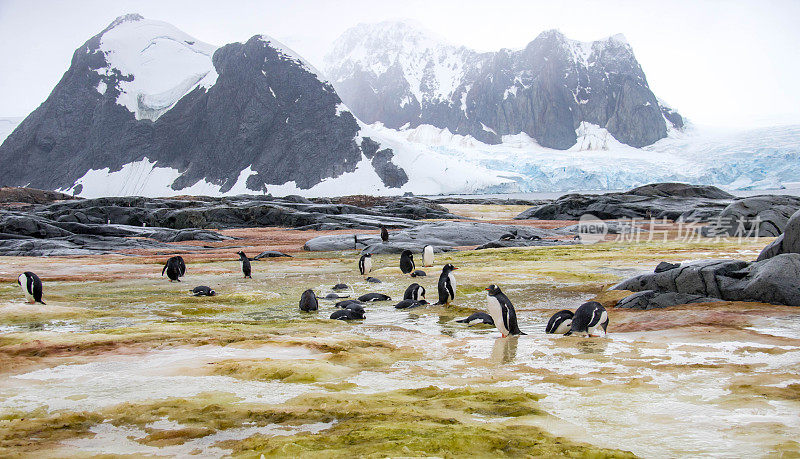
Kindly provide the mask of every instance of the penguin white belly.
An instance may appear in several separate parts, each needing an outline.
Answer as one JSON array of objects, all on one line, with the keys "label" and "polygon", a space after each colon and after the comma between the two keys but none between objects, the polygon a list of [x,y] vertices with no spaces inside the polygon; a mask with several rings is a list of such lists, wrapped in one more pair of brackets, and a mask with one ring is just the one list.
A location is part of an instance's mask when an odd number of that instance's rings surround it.
[{"label": "penguin white belly", "polygon": [[503,319],[502,308],[498,300],[494,297],[490,295],[487,295],[487,309],[495,324],[497,328],[503,336],[507,336],[509,332],[507,328]]},{"label": "penguin white belly", "polygon": [[429,246],[424,247],[423,256],[423,266],[424,266],[428,267],[433,266],[434,254],[433,248]]},{"label": "penguin white belly", "polygon": [[452,299],[454,299],[456,290],[456,281],[454,276],[451,272],[448,276],[451,287],[452,287],[453,297]]},{"label": "penguin white belly", "polygon": [[27,284],[28,281],[26,276],[23,274],[19,276],[18,280],[22,290],[27,302],[31,303],[35,301],[34,300],[32,293],[28,291]]},{"label": "penguin white belly", "polygon": [[605,336],[606,332],[603,329],[602,325],[608,319],[607,312],[603,311],[598,322],[593,327],[589,327],[587,331],[590,336]]},{"label": "penguin white belly", "polygon": [[564,334],[571,329],[572,319],[568,319],[559,324],[559,325],[553,333],[558,334]]},{"label": "penguin white belly", "polygon": [[367,274],[371,272],[372,265],[372,261],[371,257],[368,257],[364,259],[364,274]]}]

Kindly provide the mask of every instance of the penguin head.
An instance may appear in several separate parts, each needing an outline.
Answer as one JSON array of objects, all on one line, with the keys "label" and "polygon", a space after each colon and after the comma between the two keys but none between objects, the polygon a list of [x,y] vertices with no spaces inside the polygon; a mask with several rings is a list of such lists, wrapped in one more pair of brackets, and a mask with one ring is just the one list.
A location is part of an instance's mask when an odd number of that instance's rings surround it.
[{"label": "penguin head", "polygon": [[401,255],[401,257],[405,257],[413,259],[413,253],[409,250],[404,250]]},{"label": "penguin head", "polygon": [[488,294],[493,296],[502,293],[500,288],[497,285],[493,284],[484,289],[488,292]]},{"label": "penguin head", "polygon": [[216,293],[213,289],[211,290],[210,290],[208,294],[209,296],[213,296],[217,294]]},{"label": "penguin head", "polygon": [[243,251],[239,251],[238,253],[237,251],[237,255],[239,255],[239,257],[243,259],[247,257],[246,256],[244,252]]},{"label": "penguin head", "polygon": [[371,258],[372,254],[370,253],[366,253],[364,256],[367,258]]},{"label": "penguin head", "polygon": [[453,265],[449,263],[443,266],[443,272],[448,273],[454,270],[457,270],[458,268],[453,266]]}]

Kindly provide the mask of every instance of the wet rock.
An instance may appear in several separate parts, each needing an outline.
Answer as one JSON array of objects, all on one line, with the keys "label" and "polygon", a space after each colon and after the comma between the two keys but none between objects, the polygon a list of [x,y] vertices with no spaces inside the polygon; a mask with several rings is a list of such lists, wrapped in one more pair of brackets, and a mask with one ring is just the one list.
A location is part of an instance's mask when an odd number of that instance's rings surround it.
[{"label": "wet rock", "polygon": [[656,267],[654,271],[656,273],[658,273],[666,271],[680,267],[680,264],[675,264],[667,262],[660,262]]},{"label": "wet rock", "polygon": [[800,211],[796,211],[792,216],[784,227],[783,232],[778,238],[763,249],[758,258],[757,261],[768,259],[783,253],[800,253]]},{"label": "wet rock", "polygon": [[720,299],[691,294],[672,292],[661,292],[650,290],[647,290],[635,293],[619,301],[616,305],[617,308],[635,309],[646,310],[667,307],[684,304],[698,303],[717,302],[722,301]]},{"label": "wet rock", "polygon": [[784,195],[764,195],[745,198],[732,203],[723,209],[717,218],[712,221],[712,225],[702,228],[702,234],[709,237],[720,236],[765,237],[775,237],[783,233],[784,229],[792,215],[800,209],[800,197]]}]

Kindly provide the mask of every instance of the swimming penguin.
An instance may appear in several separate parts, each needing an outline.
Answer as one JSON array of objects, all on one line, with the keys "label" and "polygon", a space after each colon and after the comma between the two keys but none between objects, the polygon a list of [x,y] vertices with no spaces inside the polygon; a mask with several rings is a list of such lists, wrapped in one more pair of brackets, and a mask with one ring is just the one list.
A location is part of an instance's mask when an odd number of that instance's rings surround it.
[{"label": "swimming penguin", "polygon": [[574,315],[572,311],[566,310],[561,310],[553,315],[549,320],[545,330],[547,334],[564,334],[570,330]]},{"label": "swimming penguin", "polygon": [[358,297],[358,300],[362,302],[380,301],[384,301],[391,300],[390,297],[384,294],[376,293],[368,293]]},{"label": "swimming penguin", "polygon": [[368,253],[361,256],[359,260],[359,271],[361,275],[365,275],[370,273],[372,268],[372,254]]},{"label": "swimming penguin", "polygon": [[492,318],[488,313],[482,312],[476,312],[464,319],[456,320],[456,322],[463,323],[467,323],[469,324],[474,321],[481,321],[475,323],[481,324],[485,324],[494,325],[494,322]]},{"label": "swimming penguin", "polygon": [[336,293],[329,293],[323,297],[316,297],[320,299],[333,300],[341,299],[345,298],[349,298],[349,294],[345,295],[340,295]]},{"label": "swimming penguin", "polygon": [[242,251],[237,252],[240,258],[241,266],[244,278],[251,278],[251,264],[246,254]]},{"label": "swimming penguin", "polygon": [[394,307],[397,309],[406,309],[421,306],[429,303],[425,300],[404,299],[398,303]]},{"label": "swimming penguin", "polygon": [[374,277],[367,277],[366,280],[367,282],[372,283],[381,283],[383,282],[379,279]]},{"label": "swimming penguin", "polygon": [[186,269],[185,262],[181,256],[173,256],[168,259],[162,271],[162,277],[166,271],[166,273],[171,282],[176,281],[180,282],[180,277],[184,276]]},{"label": "swimming penguin", "polygon": [[575,312],[571,325],[570,330],[565,333],[565,335],[570,335],[574,333],[585,334],[588,336],[600,336],[598,332],[602,329],[603,335],[606,335],[609,319],[606,310],[601,304],[595,301],[591,301],[581,305]]},{"label": "swimming penguin", "polygon": [[380,228],[380,232],[381,238],[383,242],[388,242],[389,238],[389,234],[387,229],[385,226],[381,225]]},{"label": "swimming penguin", "polygon": [[318,310],[318,302],[315,294],[312,289],[308,289],[304,291],[299,302],[299,307],[301,311],[308,312],[314,311]]},{"label": "swimming penguin", "polygon": [[411,277],[425,277],[427,276],[425,271],[420,270],[416,270],[411,273]]},{"label": "swimming penguin", "polygon": [[355,311],[360,313],[363,314],[365,313],[364,305],[362,303],[358,302],[351,302],[340,308]]},{"label": "swimming penguin", "polygon": [[47,304],[42,301],[43,288],[41,279],[34,273],[29,271],[26,271],[18,277],[18,282],[26,298],[26,302],[32,304],[36,303]]},{"label": "swimming penguin", "polygon": [[423,266],[428,267],[433,266],[434,260],[434,248],[430,245],[426,245],[423,249],[422,259],[423,261]]},{"label": "swimming penguin", "polygon": [[342,309],[334,311],[331,315],[329,319],[340,320],[360,320],[365,319],[365,315],[363,309],[360,311],[349,309]]},{"label": "swimming penguin", "polygon": [[417,301],[426,299],[425,298],[426,289],[417,283],[413,283],[405,290],[404,294],[403,299],[409,299]]},{"label": "swimming penguin", "polygon": [[400,262],[400,269],[403,274],[408,274],[415,270],[415,266],[412,252],[409,250],[405,250],[401,253]]},{"label": "swimming penguin", "polygon": [[213,296],[217,293],[214,290],[207,286],[202,286],[202,285],[196,287],[189,291],[195,296]]},{"label": "swimming penguin", "polygon": [[349,299],[337,302],[334,306],[338,308],[346,308],[350,305],[352,304],[363,305],[361,301],[353,299]]},{"label": "swimming penguin", "polygon": [[456,283],[453,271],[459,269],[448,263],[443,268],[437,286],[438,290],[439,300],[436,304],[441,305],[449,304],[455,298],[456,288]]},{"label": "swimming penguin", "polygon": [[487,308],[492,318],[495,325],[503,337],[510,335],[524,335],[525,333],[521,332],[518,326],[517,319],[514,307],[510,301],[497,285],[493,284],[486,288],[487,294]]}]

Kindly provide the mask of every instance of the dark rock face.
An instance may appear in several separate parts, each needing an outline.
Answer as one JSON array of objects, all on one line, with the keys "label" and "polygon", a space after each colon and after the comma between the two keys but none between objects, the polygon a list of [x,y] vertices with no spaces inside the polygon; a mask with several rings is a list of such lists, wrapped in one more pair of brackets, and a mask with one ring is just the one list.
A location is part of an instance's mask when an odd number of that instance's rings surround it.
[{"label": "dark rock face", "polygon": [[[668,292],[714,298],[729,301],[749,301],[800,306],[800,289],[797,284],[800,274],[800,253],[783,253],[771,258],[751,263],[743,261],[725,260],[708,260],[689,263],[676,268],[657,273],[641,275],[622,282],[611,288],[618,290]],[[635,298],[629,303],[633,305],[642,304],[640,300]]]},{"label": "dark rock face", "polygon": [[635,218],[640,219],[662,219],[692,221],[708,221],[714,218],[736,198],[714,186],[701,186],[676,183],[659,183],[636,188],[626,192],[595,195],[568,194],[561,197],[552,203],[529,209],[519,214],[515,219],[570,220],[578,220],[582,215],[590,214],[601,219]]},{"label": "dark rock face", "polygon": [[669,307],[684,304],[718,302],[723,300],[715,298],[706,297],[699,295],[671,292],[661,292],[650,290],[645,290],[629,296],[619,301],[616,305],[617,308],[636,309],[644,310]]},{"label": "dark rock face", "polygon": [[[137,78],[114,69],[101,74],[97,70],[110,68],[100,44],[105,32],[129,22],[146,21],[139,16],[127,16],[119,19],[75,51],[71,65],[45,102],[25,119],[0,147],[0,183],[50,189],[70,189],[88,170],[108,168],[116,172],[125,164],[148,158],[159,166],[177,169],[181,174],[171,187],[178,191],[203,179],[221,187],[222,193],[230,190],[243,170],[250,166],[255,173],[245,183],[250,190],[261,191],[266,184],[282,184],[293,181],[302,189],[308,189],[326,178],[353,171],[362,157],[362,147],[354,140],[360,128],[350,112],[336,109],[341,101],[331,85],[323,82],[303,64],[282,52],[282,48],[265,37],[255,36],[245,43],[233,43],[217,49],[212,60],[218,76],[215,84],[206,90],[199,86],[185,95],[171,108],[155,120],[137,119],[131,111],[116,102],[120,94],[119,83]],[[407,182],[406,174],[390,162],[392,150],[382,150],[373,160],[388,187]],[[104,84],[104,94],[96,88]]]},{"label": "dark rock face", "polygon": [[765,260],[784,253],[800,253],[800,211],[796,211],[788,221],[783,229],[783,233],[778,238],[763,249],[758,258],[757,261]]},{"label": "dark rock face", "polygon": [[[401,253],[405,250],[410,250],[415,253],[421,253],[425,245],[432,245],[436,251],[449,251],[455,247],[479,245],[499,241],[502,236],[513,231],[519,239],[534,242],[564,236],[560,232],[520,226],[473,222],[435,222],[419,225],[393,233],[389,242],[383,242],[378,235],[358,235],[359,243],[357,247],[364,253]],[[348,250],[354,248],[353,235],[327,235],[311,239],[304,246],[304,250],[315,251]]]},{"label": "dark rock face", "polygon": [[782,234],[789,220],[800,208],[800,197],[784,195],[765,195],[745,198],[732,203],[723,210],[710,226],[703,228],[703,235],[710,236],[774,237]]},{"label": "dark rock face", "polygon": [[589,43],[579,43],[554,30],[543,32],[522,50],[482,53],[441,43],[424,32],[402,23],[360,25],[345,32],[336,42],[333,50],[326,58],[330,75],[338,92],[356,116],[369,123],[379,121],[391,128],[428,124],[489,143],[499,143],[501,135],[525,132],[543,146],[565,150],[577,142],[576,128],[585,121],[607,129],[616,139],[636,147],[649,145],[666,136],[667,120],[680,129],[683,125],[682,117],[670,108],[661,106],[650,88],[629,44],[620,35]]}]

